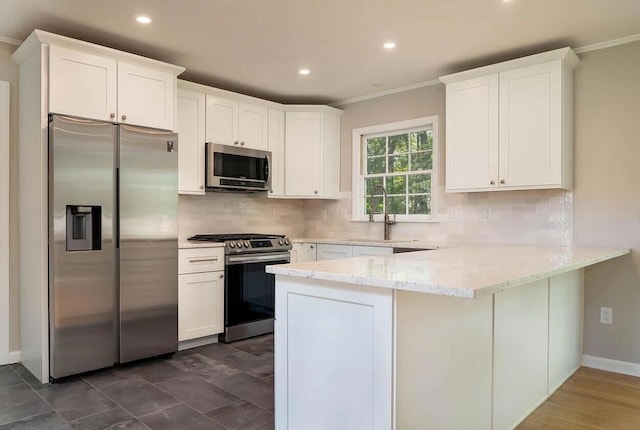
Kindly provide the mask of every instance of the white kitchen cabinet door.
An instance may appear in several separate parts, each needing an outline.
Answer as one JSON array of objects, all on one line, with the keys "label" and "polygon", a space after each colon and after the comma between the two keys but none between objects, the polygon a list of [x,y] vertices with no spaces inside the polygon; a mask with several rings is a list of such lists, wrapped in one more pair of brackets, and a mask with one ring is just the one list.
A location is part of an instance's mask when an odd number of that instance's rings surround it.
[{"label": "white kitchen cabinet door", "polygon": [[316,261],[316,243],[293,243],[293,247],[291,253],[290,262],[293,263]]},{"label": "white kitchen cabinet door", "polygon": [[317,250],[316,257],[317,261],[338,259],[345,258],[351,258],[353,255],[353,247],[349,245],[322,244],[321,244],[317,244]]},{"label": "white kitchen cabinet door", "polygon": [[186,194],[205,195],[205,189],[204,183],[205,177],[204,169],[205,159],[205,94],[182,89],[178,89],[177,98],[177,131],[179,135],[178,154],[179,165],[178,169],[179,175],[179,194]]},{"label": "white kitchen cabinet door", "polygon": [[499,164],[499,178],[501,187],[522,187],[562,185],[562,62],[558,60],[551,62],[517,69],[500,73]]},{"label": "white kitchen cabinet door", "polygon": [[498,74],[492,74],[487,76],[448,84],[446,88],[446,191],[469,190],[487,190],[498,187]]},{"label": "white kitchen cabinet door", "polygon": [[369,256],[373,256],[386,255],[393,254],[393,248],[389,247],[367,246],[352,246],[352,257]]},{"label": "white kitchen cabinet door", "polygon": [[245,103],[238,103],[238,139],[241,145],[252,149],[263,150],[268,150],[268,136],[269,114],[270,109]]},{"label": "white kitchen cabinet door", "polygon": [[321,112],[286,112],[286,143],[285,166],[286,175],[285,182],[285,188],[287,196],[311,197],[321,195],[320,183],[321,161]]},{"label": "white kitchen cabinet door", "polygon": [[117,61],[98,56],[55,46],[49,46],[49,112],[107,121],[117,121],[117,90],[118,68]]},{"label": "white kitchen cabinet door", "polygon": [[117,122],[131,124],[167,130],[175,130],[175,111],[176,89],[177,84],[175,75],[135,65],[119,62],[118,67],[118,111]]},{"label": "white kitchen cabinet door", "polygon": [[218,97],[206,95],[206,141],[218,144],[230,145],[239,144],[238,139],[238,102]]},{"label": "white kitchen cabinet door", "polygon": [[548,303],[548,279],[543,279],[518,288],[514,288],[495,294],[494,303],[493,424],[493,429],[513,429],[532,412],[532,405],[540,405],[547,397],[549,320]]},{"label": "white kitchen cabinet door", "polygon": [[268,196],[275,198],[285,196],[285,115],[283,111],[268,109],[268,116],[269,121],[268,128],[268,149],[272,154],[270,170],[272,183]]},{"label": "white kitchen cabinet door", "polygon": [[583,270],[576,270],[559,275],[551,277],[549,281],[549,363],[548,394],[551,394],[565,382],[582,364],[583,350],[583,305],[584,301],[583,286]]},{"label": "white kitchen cabinet door", "polygon": [[178,276],[178,340],[183,341],[218,334],[224,332],[224,271],[186,274]]},{"label": "white kitchen cabinet door", "polygon": [[389,289],[365,287],[315,280],[276,276],[276,295],[275,346],[277,353],[275,359],[275,424],[276,429],[335,430],[388,430],[393,428],[392,400],[393,394],[393,291]]}]

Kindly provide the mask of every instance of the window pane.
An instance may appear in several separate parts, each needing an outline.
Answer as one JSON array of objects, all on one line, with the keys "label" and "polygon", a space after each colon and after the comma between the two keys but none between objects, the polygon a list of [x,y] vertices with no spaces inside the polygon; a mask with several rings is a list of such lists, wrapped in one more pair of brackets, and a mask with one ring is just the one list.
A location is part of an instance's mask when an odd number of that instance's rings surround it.
[{"label": "window pane", "polygon": [[430,195],[415,195],[413,196],[409,196],[409,214],[431,214],[431,207]]},{"label": "window pane", "polygon": [[422,170],[431,170],[433,166],[432,154],[431,150],[427,152],[420,152],[411,154],[411,171]]},{"label": "window pane", "polygon": [[400,134],[402,135],[389,136],[389,154],[404,153],[408,153],[408,134]]},{"label": "window pane", "polygon": [[406,175],[397,175],[395,176],[390,176],[386,177],[386,187],[387,194],[406,194]]},{"label": "window pane", "polygon": [[386,137],[378,137],[376,138],[367,139],[367,156],[386,155]]},{"label": "window pane", "polygon": [[431,174],[425,174],[423,175],[409,175],[409,194],[426,193],[431,193]]},{"label": "window pane", "polygon": [[[365,181],[365,188],[367,196],[370,195],[370,194],[372,190],[375,185],[383,185],[383,177],[376,177],[374,178],[366,178]],[[377,190],[376,195],[382,195],[382,191],[381,190]]]},{"label": "window pane", "polygon": [[387,209],[389,214],[406,214],[406,196],[389,196],[388,199],[388,204]]},{"label": "window pane", "polygon": [[[377,196],[379,197],[374,197],[375,210],[374,213],[382,213],[383,211],[383,200],[382,196]],[[368,195],[365,199],[365,203],[364,206],[365,210],[365,214],[367,214],[370,212],[371,204],[371,200]]]},{"label": "window pane", "polygon": [[369,174],[386,173],[386,157],[385,156],[381,157],[367,157],[367,173]]},{"label": "window pane", "polygon": [[406,172],[408,169],[408,154],[400,155],[389,156],[389,172]]},{"label": "window pane", "polygon": [[429,150],[433,150],[433,137],[431,129],[430,130],[411,133],[410,140],[411,145],[410,146],[412,152]]}]

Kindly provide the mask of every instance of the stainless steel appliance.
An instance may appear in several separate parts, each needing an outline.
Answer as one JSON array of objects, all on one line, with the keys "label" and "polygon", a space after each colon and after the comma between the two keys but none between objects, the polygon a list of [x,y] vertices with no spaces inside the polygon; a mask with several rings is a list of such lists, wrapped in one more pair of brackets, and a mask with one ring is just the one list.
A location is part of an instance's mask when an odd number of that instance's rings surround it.
[{"label": "stainless steel appliance", "polygon": [[176,352],[177,343],[177,135],[170,132],[51,115],[49,122],[49,294],[50,375],[54,379],[148,357]]},{"label": "stainless steel appliance", "polygon": [[188,240],[201,241],[225,242],[225,330],[221,340],[227,343],[246,338],[273,332],[273,328],[275,304],[275,276],[265,272],[266,265],[285,264],[290,262],[291,241],[285,236],[279,235],[249,234],[223,234],[213,235],[195,235]]},{"label": "stainless steel appliance", "polygon": [[271,187],[271,175],[270,171],[271,161],[271,152],[227,145],[223,145],[207,142],[206,147],[206,186],[208,190],[217,191],[236,191],[247,192],[268,191]]}]

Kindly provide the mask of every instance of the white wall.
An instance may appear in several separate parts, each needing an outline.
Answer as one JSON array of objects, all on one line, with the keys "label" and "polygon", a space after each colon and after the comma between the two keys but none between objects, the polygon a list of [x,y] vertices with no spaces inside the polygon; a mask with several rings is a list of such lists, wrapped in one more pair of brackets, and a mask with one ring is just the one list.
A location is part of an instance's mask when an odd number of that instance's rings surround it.
[{"label": "white wall", "polygon": [[10,58],[16,46],[0,42],[0,79],[10,83],[10,160],[10,171],[9,190],[10,206],[9,217],[10,221],[9,228],[9,241],[10,245],[9,262],[10,311],[9,316],[10,326],[9,347],[10,351],[15,351],[20,349],[19,314],[18,249],[18,211],[17,188],[18,184],[17,155],[17,128],[18,72],[17,67]]}]

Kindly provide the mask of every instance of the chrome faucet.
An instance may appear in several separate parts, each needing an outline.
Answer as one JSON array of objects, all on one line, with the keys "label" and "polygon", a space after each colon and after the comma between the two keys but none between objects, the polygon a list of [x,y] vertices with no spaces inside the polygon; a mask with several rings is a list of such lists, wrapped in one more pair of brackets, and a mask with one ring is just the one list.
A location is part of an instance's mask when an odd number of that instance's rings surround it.
[{"label": "chrome faucet", "polygon": [[370,203],[369,222],[373,222],[374,209],[375,205],[374,202],[377,203],[374,199],[374,192],[379,189],[382,191],[384,200],[383,199],[384,222],[384,240],[389,240],[390,237],[389,226],[395,224],[395,213],[394,215],[394,219],[392,222],[389,218],[387,210],[387,196],[385,188],[380,184],[375,184],[370,193]]}]

